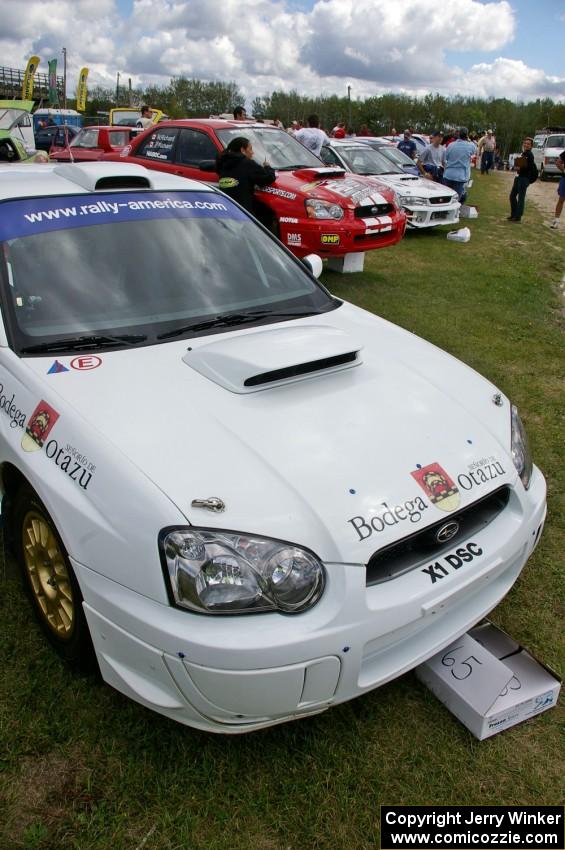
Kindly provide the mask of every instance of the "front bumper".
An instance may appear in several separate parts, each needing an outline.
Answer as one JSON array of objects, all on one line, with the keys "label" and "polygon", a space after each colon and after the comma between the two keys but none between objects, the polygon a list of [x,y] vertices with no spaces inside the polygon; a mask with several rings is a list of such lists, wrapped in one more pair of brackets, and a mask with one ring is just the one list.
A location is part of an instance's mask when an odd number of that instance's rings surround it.
[{"label": "front bumper", "polygon": [[481,620],[509,591],[537,543],[545,517],[545,480],[536,468],[528,493],[513,493],[506,509],[477,537],[485,556],[439,582],[422,587],[415,570],[383,584],[367,587],[364,565],[327,564],[327,587],[324,596],[310,612],[292,617],[274,614],[218,617],[198,615],[165,606],[135,593],[74,561],[73,565],[85,599],[84,607],[103,676],[110,685],[151,709],[190,726],[217,732],[240,733],[316,713],[369,691],[420,664]]},{"label": "front bumper", "polygon": [[397,210],[393,215],[365,219],[355,218],[349,214],[340,221],[309,219],[305,218],[297,219],[295,223],[279,222],[279,229],[281,242],[297,256],[302,257],[314,253],[326,258],[344,256],[351,253],[362,252],[393,245],[400,241],[405,232],[406,220],[404,213]]},{"label": "front bumper", "polygon": [[421,206],[419,205],[403,207],[407,215],[407,225],[408,229],[419,229],[432,227],[440,225],[450,225],[459,223],[459,217],[460,205],[458,200],[451,204]]}]

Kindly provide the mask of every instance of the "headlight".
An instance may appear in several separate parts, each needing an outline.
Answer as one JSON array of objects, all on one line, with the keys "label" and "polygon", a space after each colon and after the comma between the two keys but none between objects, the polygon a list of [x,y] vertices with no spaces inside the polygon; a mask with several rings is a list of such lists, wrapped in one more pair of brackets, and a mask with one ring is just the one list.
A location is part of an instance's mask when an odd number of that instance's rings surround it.
[{"label": "headlight", "polygon": [[213,531],[186,527],[164,531],[160,538],[161,555],[174,602],[177,606],[202,613],[232,614],[271,611],[298,613],[314,605],[321,596],[325,581],[325,572],[321,563],[314,554],[300,547],[272,539],[238,534],[233,532]]},{"label": "headlight", "polygon": [[333,204],[314,199],[310,199],[305,201],[307,217],[317,219],[325,219],[342,220],[344,213],[343,208],[336,204]]},{"label": "headlight", "polygon": [[517,409],[515,405],[511,405],[511,449],[512,459],[526,490],[529,487],[533,468],[528,441],[525,429]]},{"label": "headlight", "polygon": [[401,206],[410,206],[427,205],[428,201],[424,198],[411,196],[407,195],[399,195],[399,202]]}]

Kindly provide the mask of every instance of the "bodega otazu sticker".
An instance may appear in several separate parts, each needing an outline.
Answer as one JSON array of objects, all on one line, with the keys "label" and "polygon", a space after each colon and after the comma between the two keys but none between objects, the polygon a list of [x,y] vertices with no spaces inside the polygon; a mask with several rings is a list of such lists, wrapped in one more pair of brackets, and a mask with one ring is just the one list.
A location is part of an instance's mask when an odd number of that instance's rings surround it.
[{"label": "bodega otazu sticker", "polygon": [[440,465],[436,461],[420,469],[416,469],[410,473],[424,491],[432,503],[439,509],[448,512],[455,510],[459,506],[460,500],[460,496],[459,491],[454,482]]},{"label": "bodega otazu sticker", "polygon": [[46,440],[59,417],[59,413],[43,399],[36,407],[29,420],[21,442],[22,448],[27,452],[33,452],[44,448],[46,456],[56,464],[68,477],[77,482],[82,489],[86,490],[96,468],[93,464],[88,462],[88,458],[74,447],[67,443],[64,448],[60,447],[56,439]]},{"label": "bodega otazu sticker", "polygon": [[59,417],[59,413],[45,401],[41,400],[33,412],[26,427],[26,431],[22,438],[21,443],[22,448],[27,452],[32,452],[37,451],[43,447],[45,440]]}]

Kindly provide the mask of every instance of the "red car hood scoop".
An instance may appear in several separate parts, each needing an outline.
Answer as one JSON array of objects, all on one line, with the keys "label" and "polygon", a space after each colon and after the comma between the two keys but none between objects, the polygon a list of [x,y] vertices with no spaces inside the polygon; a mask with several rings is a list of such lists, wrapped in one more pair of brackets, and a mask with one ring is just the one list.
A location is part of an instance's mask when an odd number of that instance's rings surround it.
[{"label": "red car hood scoop", "polygon": [[338,167],[324,167],[322,166],[318,168],[301,168],[294,171],[294,176],[306,180],[312,180],[317,178],[326,179],[339,177],[343,177],[346,173],[345,169]]}]

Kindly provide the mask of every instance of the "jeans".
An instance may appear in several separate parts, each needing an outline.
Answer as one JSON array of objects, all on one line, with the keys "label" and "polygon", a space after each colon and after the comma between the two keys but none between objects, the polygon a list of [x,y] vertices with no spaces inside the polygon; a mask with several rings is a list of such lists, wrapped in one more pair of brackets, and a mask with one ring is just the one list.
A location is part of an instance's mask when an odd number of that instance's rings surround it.
[{"label": "jeans", "polygon": [[456,181],[448,179],[444,177],[443,180],[443,184],[446,185],[454,190],[458,193],[460,203],[464,203],[466,199],[466,193],[467,181]]},{"label": "jeans", "polygon": [[434,181],[441,183],[443,182],[442,178],[444,169],[440,166],[429,164],[425,164],[423,167],[426,172],[432,175]]},{"label": "jeans", "polygon": [[512,189],[509,196],[511,209],[511,217],[516,220],[520,220],[524,212],[525,200],[526,192],[529,185],[529,178],[525,176],[519,176],[519,175],[514,178]]},{"label": "jeans", "polygon": [[494,156],[494,151],[483,151],[481,159],[481,173],[488,173],[493,166]]}]

